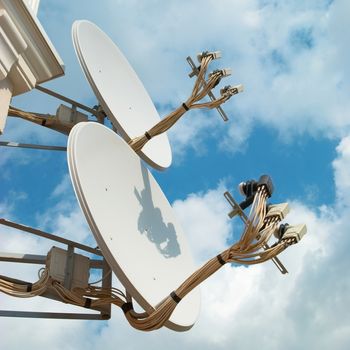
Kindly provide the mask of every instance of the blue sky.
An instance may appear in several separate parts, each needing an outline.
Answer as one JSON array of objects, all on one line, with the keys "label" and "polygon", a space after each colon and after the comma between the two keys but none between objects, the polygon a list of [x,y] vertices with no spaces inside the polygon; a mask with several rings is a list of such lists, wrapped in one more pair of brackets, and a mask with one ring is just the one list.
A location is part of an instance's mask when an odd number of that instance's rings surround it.
[{"label": "blue sky", "polygon": [[[288,276],[281,276],[271,263],[247,268],[227,266],[202,286],[203,307],[198,322],[189,332],[177,334],[166,329],[148,334],[132,331],[116,308],[109,322],[72,322],[13,319],[0,319],[4,348],[15,349],[29,345],[41,349],[116,348],[165,348],[207,349],[235,347],[241,349],[256,347],[263,349],[349,349],[350,319],[347,310],[350,301],[349,256],[346,248],[350,242],[347,222],[350,212],[350,101],[350,82],[348,32],[349,3],[345,0],[300,2],[296,1],[221,0],[217,1],[122,1],[65,1],[41,0],[38,17],[66,65],[66,75],[47,84],[48,87],[90,106],[97,102],[76,60],[71,39],[71,25],[75,19],[89,19],[106,31],[124,52],[147,88],[161,115],[168,113],[187,97],[193,83],[187,76],[188,68],[185,57],[204,50],[222,50],[221,66],[233,68],[232,84],[243,83],[246,90],[223,105],[230,119],[226,124],[216,112],[189,112],[169,134],[174,154],[172,167],[164,172],[153,172],[174,208],[184,228],[198,265],[218,253],[239,230],[239,224],[227,220],[228,207],[222,195],[227,188],[237,197],[236,184],[268,172],[273,178],[276,190],[272,200],[276,202],[290,201],[292,209],[288,222],[308,224],[308,236],[298,245],[284,252],[282,259],[290,272]],[[0,215],[88,243],[95,244],[73,193],[67,173],[65,153],[0,148]],[[2,140],[59,145],[65,145],[67,137],[20,120],[9,119]],[[1,250],[45,254],[48,246],[33,238],[4,229],[0,234]],[[54,112],[59,102],[36,91],[13,99],[14,106],[41,112]],[[27,307],[27,303],[0,296],[0,307]],[[0,273],[10,272],[22,277],[26,272],[2,263]],[[58,307],[41,298],[33,301],[35,308]]]}]

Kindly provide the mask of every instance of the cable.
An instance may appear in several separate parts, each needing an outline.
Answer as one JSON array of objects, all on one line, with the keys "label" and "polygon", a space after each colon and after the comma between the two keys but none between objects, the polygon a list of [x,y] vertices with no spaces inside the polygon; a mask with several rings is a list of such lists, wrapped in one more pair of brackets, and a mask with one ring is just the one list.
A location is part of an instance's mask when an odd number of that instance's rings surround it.
[{"label": "cable", "polygon": [[217,70],[208,75],[208,79],[205,80],[207,70],[210,62],[217,57],[212,53],[203,53],[200,57],[200,68],[190,97],[176,109],[155,125],[151,129],[147,130],[144,134],[129,141],[129,144],[135,152],[139,152],[144,147],[147,142],[156,136],[165,132],[169,129],[190,109],[200,109],[204,108],[211,109],[218,107],[234,95],[242,91],[243,89],[241,85],[233,88],[229,86],[221,90],[221,97],[213,101],[199,103],[220,81],[223,77],[228,75],[227,70]]},{"label": "cable", "polygon": [[111,274],[111,270],[109,270],[105,276],[98,280],[94,282],[90,282],[89,285],[93,285],[101,282]]},{"label": "cable", "polygon": [[49,275],[47,269],[44,269],[40,276],[39,280],[34,283],[27,283],[13,280],[4,276],[0,276],[0,291],[11,296],[19,297],[24,298],[32,297],[40,295],[45,292],[48,286]]},{"label": "cable", "polygon": [[[292,244],[296,244],[306,232],[306,225],[293,226],[285,225],[278,226],[283,218],[286,211],[285,205],[274,206],[268,207],[266,202],[270,194],[266,184],[260,184],[257,188],[247,221],[240,239],[231,246],[207,262],[190,276],[175,290],[152,310],[147,312],[138,313],[134,309],[131,295],[116,288],[104,288],[90,285],[86,288],[75,288],[71,290],[66,289],[61,283],[49,277],[49,265],[39,273],[39,279],[35,284],[21,283],[16,283],[5,277],[0,276],[0,291],[13,296],[22,297],[30,297],[43,294],[50,286],[64,302],[87,308],[91,308],[108,304],[113,304],[122,309],[129,324],[136,329],[144,331],[151,331],[161,328],[170,317],[179,302],[196,287],[228,263],[237,263],[247,265],[259,264],[274,258]],[[277,229],[280,233],[278,240],[272,246],[265,249],[267,243]]]},{"label": "cable", "polygon": [[73,126],[66,125],[62,123],[58,120],[56,116],[48,114],[42,114],[31,112],[27,112],[12,106],[10,106],[8,112],[8,116],[17,117],[51,129],[55,130],[64,134],[68,135]]}]

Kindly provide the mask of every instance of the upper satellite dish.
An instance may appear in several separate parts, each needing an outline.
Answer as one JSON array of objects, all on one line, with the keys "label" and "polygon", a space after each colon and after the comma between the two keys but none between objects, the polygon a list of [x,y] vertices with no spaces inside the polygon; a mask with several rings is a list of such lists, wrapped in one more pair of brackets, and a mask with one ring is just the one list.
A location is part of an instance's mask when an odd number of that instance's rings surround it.
[{"label": "upper satellite dish", "polygon": [[[73,25],[73,41],[77,55],[83,70],[97,98],[110,118],[112,123],[123,138],[127,141],[139,136],[160,121],[160,117],[148,93],[132,67],[119,49],[103,31],[93,23],[85,21],[76,21]],[[162,134],[149,142],[140,152],[140,157],[153,167],[160,170],[168,168],[172,161],[172,154],[167,134]]]},{"label": "upper satellite dish", "polygon": [[[99,246],[108,263],[126,289],[146,311],[150,311],[182,283],[195,269],[183,232],[174,215],[173,210],[156,181],[127,143],[111,130],[101,124],[89,122],[81,122],[72,129],[68,142],[68,163],[73,186],[83,211]],[[186,296],[177,307],[165,325],[172,329],[180,331],[190,329],[198,316],[200,304],[200,290],[196,289]]]}]

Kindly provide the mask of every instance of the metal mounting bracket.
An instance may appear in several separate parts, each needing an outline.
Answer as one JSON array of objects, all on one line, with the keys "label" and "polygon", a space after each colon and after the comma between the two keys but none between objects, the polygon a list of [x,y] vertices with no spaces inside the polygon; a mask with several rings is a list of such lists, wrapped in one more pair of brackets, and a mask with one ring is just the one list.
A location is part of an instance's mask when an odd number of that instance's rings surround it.
[{"label": "metal mounting bracket", "polygon": [[[67,259],[64,282],[65,287],[69,288],[72,281],[72,272],[74,268],[74,249],[79,249],[88,253],[93,254],[98,256],[102,256],[101,250],[90,247],[80,243],[27,226],[4,219],[0,219],[0,224],[9,227],[33,234],[43,238],[58,242],[67,245],[68,250]],[[46,318],[53,319],[108,320],[111,316],[111,304],[106,305],[90,308],[100,313],[70,313],[48,312],[21,311],[15,310],[0,310],[0,317]],[[45,265],[46,261],[46,255],[19,254],[9,253],[0,253],[0,262],[5,262],[31,264]],[[112,276],[110,267],[104,258],[102,259],[90,259],[90,268],[98,269],[102,269],[102,288],[112,288]],[[58,301],[63,301],[49,289],[40,296]],[[28,284],[28,282],[4,276],[0,277],[20,284]]]},{"label": "metal mounting bracket", "polygon": [[[190,56],[189,55],[186,59],[190,66],[193,72],[189,73],[189,77],[191,78],[194,76],[198,76],[199,72],[199,70]],[[222,108],[221,107],[221,106],[216,107],[216,108],[222,118],[225,122],[228,121],[228,118],[226,114]],[[211,101],[215,101],[216,99],[215,95],[211,92],[213,91],[209,91],[208,94],[208,95],[211,100]],[[202,83],[206,86],[206,82],[202,79]]]},{"label": "metal mounting bracket", "polygon": [[[240,217],[244,224],[247,224],[249,219],[240,206],[233,197],[227,190],[224,194],[224,196],[233,209],[229,212],[228,216],[232,219],[233,217],[237,215]],[[288,271],[278,257],[275,257],[271,259],[275,265],[283,275],[288,273]],[[268,244],[266,244],[263,246],[265,250],[270,248]]]},{"label": "metal mounting bracket", "polygon": [[7,147],[21,148],[34,149],[44,150],[59,151],[66,151],[67,149],[67,147],[57,146],[39,145],[31,144],[20,143],[8,141],[0,141],[0,146]]},{"label": "metal mounting bracket", "polygon": [[71,105],[73,109],[79,108],[95,116],[100,123],[104,124],[104,120],[107,116],[105,112],[103,110],[100,105],[96,106],[96,108],[91,108],[84,105],[67,97],[49,89],[39,85],[36,85],[36,89],[44,93],[70,104]]}]

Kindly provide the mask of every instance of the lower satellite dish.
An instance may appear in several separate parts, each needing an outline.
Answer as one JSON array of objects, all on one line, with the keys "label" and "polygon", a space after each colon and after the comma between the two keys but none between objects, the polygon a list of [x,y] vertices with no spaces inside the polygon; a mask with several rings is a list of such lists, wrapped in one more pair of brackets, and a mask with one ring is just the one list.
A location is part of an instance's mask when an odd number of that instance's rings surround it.
[{"label": "lower satellite dish", "polygon": [[[70,134],[68,144],[68,163],[73,186],[83,211],[99,246],[106,260],[121,282],[133,297],[146,311],[150,311],[184,281],[195,269],[193,261],[182,230],[174,215],[173,210],[155,179],[142,163],[140,159],[124,140],[104,125],[83,122],[76,125]],[[175,330],[186,330],[192,327],[198,315],[200,304],[200,295],[197,288],[184,298],[172,314],[166,326]]]},{"label": "lower satellite dish", "polygon": [[[121,51],[103,31],[93,23],[84,20],[75,22],[73,26],[73,41],[80,64],[95,94],[101,105],[120,135],[128,142],[132,139],[141,135],[160,121],[160,117],[151,99],[139,78]],[[172,154],[167,134],[162,134],[147,144],[140,152],[140,157],[153,167],[161,170],[170,167],[172,160]]]}]

